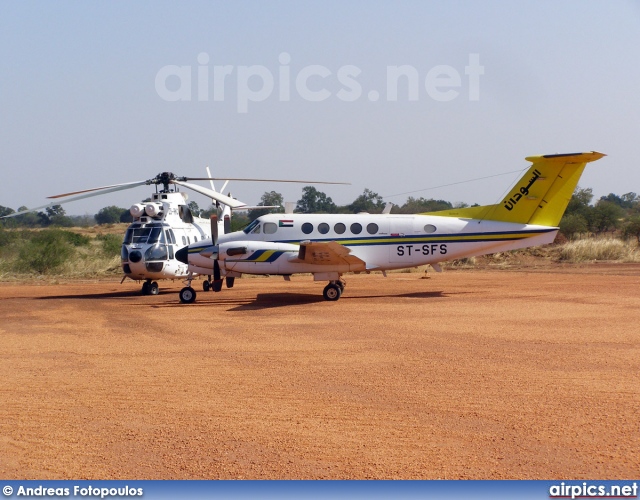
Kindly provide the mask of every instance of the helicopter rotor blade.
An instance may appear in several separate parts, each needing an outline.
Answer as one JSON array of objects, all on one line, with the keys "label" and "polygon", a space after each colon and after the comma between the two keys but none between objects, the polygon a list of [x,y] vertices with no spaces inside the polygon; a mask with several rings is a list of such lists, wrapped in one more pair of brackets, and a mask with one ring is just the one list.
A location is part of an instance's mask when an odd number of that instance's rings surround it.
[{"label": "helicopter rotor blade", "polygon": [[295,180],[275,179],[247,178],[217,178],[209,177],[207,178],[189,177],[188,180],[199,180],[232,181],[255,182],[271,182],[294,183],[319,184],[340,185],[351,185],[351,183],[340,182],[320,181]]},{"label": "helicopter rotor blade", "polygon": [[193,184],[177,180],[173,180],[172,183],[182,186],[204,195],[223,204],[230,206],[232,208],[238,208],[242,207],[247,204],[224,195],[221,193]]},{"label": "helicopter rotor blade", "polygon": [[[75,199],[82,199],[87,197],[96,196],[106,193],[133,188],[138,186],[147,184],[148,181],[135,181],[133,182],[125,183],[94,188],[50,196],[49,195],[48,199],[55,199],[73,195],[92,192],[92,194],[85,195],[74,198]],[[95,191],[101,191],[98,193]],[[70,199],[65,201],[71,201]]]},{"label": "helicopter rotor blade", "polygon": [[[133,188],[138,186],[145,185],[148,181],[139,181],[134,182],[96,188],[51,196],[47,199],[55,199],[58,201],[54,201],[45,205],[40,206],[24,210],[10,214],[0,218],[6,218],[13,217],[51,207],[87,198],[118,191]],[[58,200],[56,199],[79,193],[86,193],[63,200]]]}]

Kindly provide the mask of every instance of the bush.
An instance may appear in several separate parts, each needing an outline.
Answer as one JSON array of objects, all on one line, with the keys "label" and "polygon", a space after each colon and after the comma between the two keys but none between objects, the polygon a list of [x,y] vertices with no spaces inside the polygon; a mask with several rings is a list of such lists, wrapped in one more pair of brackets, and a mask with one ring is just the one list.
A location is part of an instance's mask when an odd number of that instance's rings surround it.
[{"label": "bush", "polygon": [[102,250],[105,255],[111,256],[116,255],[120,255],[121,248],[122,244],[122,236],[114,234],[98,234],[95,239],[102,242]]},{"label": "bush", "polygon": [[69,240],[67,234],[74,234],[67,231],[55,230],[48,230],[37,233],[20,249],[17,263],[20,270],[27,272],[35,272],[41,274],[46,274],[56,270],[72,257],[74,253],[72,244]]},{"label": "bush", "polygon": [[91,238],[87,236],[69,231],[59,230],[48,230],[52,232],[55,231],[59,232],[64,239],[74,247],[80,247],[87,246],[91,243]]}]

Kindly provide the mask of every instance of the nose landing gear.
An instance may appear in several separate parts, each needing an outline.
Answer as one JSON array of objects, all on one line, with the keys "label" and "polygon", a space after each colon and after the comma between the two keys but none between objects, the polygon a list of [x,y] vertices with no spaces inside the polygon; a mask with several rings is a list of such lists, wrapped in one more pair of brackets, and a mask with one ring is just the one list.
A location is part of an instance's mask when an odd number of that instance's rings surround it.
[{"label": "nose landing gear", "polygon": [[141,293],[143,295],[158,295],[159,293],[159,286],[157,282],[153,281],[153,282],[149,279],[144,282],[142,286]]}]

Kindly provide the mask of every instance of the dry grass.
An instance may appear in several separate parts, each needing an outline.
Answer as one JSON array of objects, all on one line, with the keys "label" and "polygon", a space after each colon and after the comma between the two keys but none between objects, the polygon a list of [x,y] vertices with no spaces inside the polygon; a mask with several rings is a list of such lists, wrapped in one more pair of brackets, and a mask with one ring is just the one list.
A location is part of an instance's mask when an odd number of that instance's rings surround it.
[{"label": "dry grass", "polygon": [[640,250],[636,241],[623,241],[618,239],[604,238],[593,238],[582,240],[572,241],[558,247],[558,260],[569,262],[607,261],[626,262],[640,262]]}]

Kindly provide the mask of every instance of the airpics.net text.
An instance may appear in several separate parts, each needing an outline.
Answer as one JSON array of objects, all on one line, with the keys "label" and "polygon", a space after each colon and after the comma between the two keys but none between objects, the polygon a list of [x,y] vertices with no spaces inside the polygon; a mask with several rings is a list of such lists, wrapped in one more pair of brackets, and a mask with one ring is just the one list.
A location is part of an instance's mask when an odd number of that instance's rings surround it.
[{"label": "airpics.net text", "polygon": [[[155,89],[159,97],[167,102],[188,101],[196,100],[202,102],[224,102],[234,91],[238,113],[248,113],[250,103],[261,103],[271,98],[283,102],[290,102],[294,97],[310,102],[322,102],[334,97],[343,102],[354,102],[360,100],[365,94],[361,80],[363,71],[356,65],[344,65],[334,71],[323,65],[308,65],[292,71],[290,53],[282,52],[278,59],[279,65],[275,72],[263,65],[211,65],[209,53],[201,52],[197,57],[198,66],[165,65],[155,75]],[[421,71],[413,65],[386,65],[384,92],[372,89],[366,91],[366,100],[374,102],[384,99],[389,102],[406,101],[418,101],[422,96],[438,102],[448,102],[456,99],[465,93],[469,101],[480,101],[480,77],[485,72],[478,53],[470,53],[462,75],[460,71],[451,65],[435,65],[421,75]]]}]

